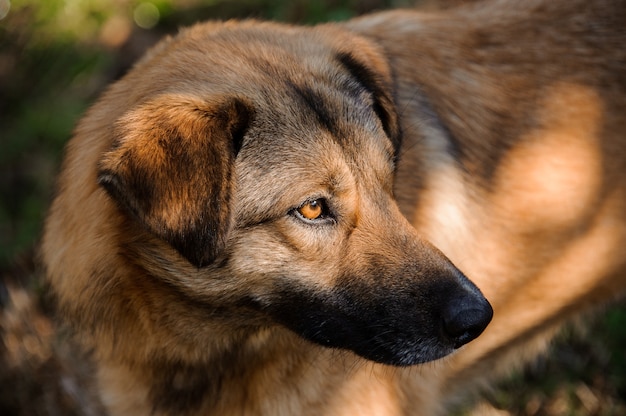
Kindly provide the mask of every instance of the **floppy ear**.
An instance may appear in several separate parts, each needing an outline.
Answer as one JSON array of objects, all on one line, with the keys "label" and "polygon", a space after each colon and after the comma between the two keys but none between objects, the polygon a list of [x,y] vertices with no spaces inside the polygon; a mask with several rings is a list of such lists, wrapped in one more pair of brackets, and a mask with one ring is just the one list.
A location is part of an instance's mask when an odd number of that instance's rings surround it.
[{"label": "floppy ear", "polygon": [[338,52],[337,58],[341,65],[355,77],[363,87],[371,93],[374,101],[374,110],[381,121],[383,127],[385,132],[392,142],[397,152],[399,150],[401,135],[395,103],[393,97],[393,83],[389,66],[385,59],[379,54],[367,47],[363,47],[351,52]]},{"label": "floppy ear", "polygon": [[143,105],[122,117],[115,126],[115,137],[112,149],[104,155],[99,167],[98,181],[120,205],[134,216],[151,232],[166,241],[195,266],[200,267],[210,264],[224,247],[230,222],[231,175],[235,158],[252,115],[251,108],[241,100],[229,98],[215,104],[176,96],[162,96]]}]

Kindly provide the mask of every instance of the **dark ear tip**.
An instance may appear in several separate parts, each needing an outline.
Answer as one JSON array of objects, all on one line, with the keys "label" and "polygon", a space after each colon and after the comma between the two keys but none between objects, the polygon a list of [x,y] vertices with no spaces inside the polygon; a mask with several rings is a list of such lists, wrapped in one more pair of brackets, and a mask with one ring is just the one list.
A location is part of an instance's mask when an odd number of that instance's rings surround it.
[{"label": "dark ear tip", "polygon": [[234,110],[239,117],[246,118],[251,117],[253,112],[253,108],[251,104],[246,99],[240,98],[233,98],[231,104]]},{"label": "dark ear tip", "polygon": [[248,101],[240,98],[233,98],[227,105],[226,111],[228,122],[228,129],[232,138],[234,154],[237,155],[243,146],[243,138],[254,117],[254,108]]},{"label": "dark ear tip", "polygon": [[215,232],[194,230],[195,231],[175,231],[165,238],[177,252],[196,268],[202,268],[208,266],[213,263],[219,254],[220,249],[224,244],[219,241],[220,236],[215,234]]},{"label": "dark ear tip", "polygon": [[114,186],[118,181],[115,174],[114,175],[111,171],[105,170],[99,170],[97,176],[97,184],[106,188],[110,186]]},{"label": "dark ear tip", "polygon": [[99,170],[97,178],[97,184],[101,186],[110,195],[117,200],[120,196],[120,191],[121,185],[119,176],[108,170]]}]

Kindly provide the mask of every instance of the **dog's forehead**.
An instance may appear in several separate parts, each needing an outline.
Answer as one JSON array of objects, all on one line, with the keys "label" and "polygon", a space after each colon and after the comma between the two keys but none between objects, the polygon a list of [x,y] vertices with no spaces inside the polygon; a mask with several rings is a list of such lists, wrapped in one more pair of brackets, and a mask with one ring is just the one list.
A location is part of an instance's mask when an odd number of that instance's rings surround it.
[{"label": "dog's forehead", "polygon": [[[208,87],[213,90],[224,92],[237,88],[242,94],[261,93],[263,86],[273,85],[277,79],[288,79],[309,74],[326,72],[330,60],[334,60],[337,53],[337,46],[332,40],[332,35],[309,28],[300,27],[296,28],[264,22],[241,22],[232,25],[227,22],[200,24],[182,31],[179,35],[157,45],[141,63],[153,62],[149,69],[155,83],[164,75],[173,83],[175,88],[195,87],[200,88],[199,93]],[[175,73],[177,77],[171,77]]]},{"label": "dog's forehead", "polygon": [[341,62],[347,51],[359,52],[359,43],[352,45],[354,37],[339,30],[320,31],[315,28],[299,28],[255,22],[247,22],[235,25],[224,23],[203,24],[184,31],[177,37],[150,54],[154,59],[150,74],[146,78],[152,89],[167,90],[213,99],[217,96],[231,96],[244,98],[251,102],[261,117],[260,122],[285,123],[292,119],[302,128],[302,116],[313,116],[336,136],[349,135],[341,130],[346,121],[362,124],[375,130],[377,121],[372,108],[372,95]]},{"label": "dog's forehead", "polygon": [[[282,184],[307,183],[314,189],[315,173],[327,178],[320,181],[327,184],[330,178],[346,177],[337,166],[349,166],[354,175],[373,175],[373,184],[392,175],[394,150],[375,111],[372,94],[341,61],[341,57],[350,46],[351,38],[342,31],[320,31],[313,29],[244,22],[236,25],[225,23],[204,24],[185,30],[178,36],[152,51],[145,62],[147,75],[137,82],[149,82],[152,87],[212,102],[233,98],[243,100],[252,107],[253,117],[244,137],[242,149],[237,159],[245,162],[246,168],[238,171],[240,185],[254,187],[260,180],[277,181]],[[344,36],[345,42],[336,39]]]},{"label": "dog's forehead", "polygon": [[[139,65],[144,75],[127,80],[127,87],[137,91],[137,97],[165,93],[187,95],[213,102],[226,98],[241,98],[252,104],[256,113],[255,122],[285,126],[285,130],[311,128],[308,124],[321,125],[336,137],[351,138],[351,126],[359,124],[371,131],[379,129],[381,124],[375,112],[372,93],[345,64],[347,55],[359,56],[364,61],[372,61],[370,50],[367,54],[362,40],[337,27],[311,28],[295,27],[250,21],[250,22],[201,24],[182,31],[179,35],[155,47]],[[388,74],[375,73],[384,70],[378,66],[371,71],[383,80]]]},{"label": "dog's forehead", "polygon": [[284,78],[269,91],[263,91],[262,99],[255,102],[255,119],[252,126],[249,142],[253,146],[281,147],[305,149],[309,152],[323,151],[330,138],[338,143],[344,153],[356,153],[350,157],[362,156],[366,149],[374,148],[391,156],[393,152],[393,146],[386,135],[374,110],[371,96],[364,90],[356,86],[341,85],[350,83],[345,80],[339,82],[336,75],[324,78],[306,74],[292,78]]},{"label": "dog's forehead", "polygon": [[[244,140],[244,148],[253,148],[256,162],[268,169],[270,164],[291,158],[319,157],[328,147],[329,139],[335,140],[344,155],[352,160],[352,164],[360,165],[370,159],[382,162],[386,166],[375,168],[384,170],[394,153],[393,145],[387,136],[375,111],[372,93],[340,62],[343,51],[339,50],[335,36],[341,36],[343,32],[328,33],[310,28],[294,28],[261,24],[231,28],[226,24],[215,28],[203,26],[192,29],[183,41],[195,45],[194,51],[207,57],[194,67],[185,69],[190,72],[189,79],[184,82],[208,97],[219,95],[240,97],[252,105],[254,114],[253,121]],[[266,153],[271,156],[261,158],[255,156]]]},{"label": "dog's forehead", "polygon": [[267,135],[267,132],[254,130],[250,132],[249,144],[243,148],[236,161],[235,168],[238,210],[246,218],[262,221],[263,216],[279,215],[307,199],[321,197],[340,198],[354,196],[355,192],[365,191],[375,193],[390,187],[393,175],[393,165],[389,150],[380,138],[362,130],[354,130],[351,140],[341,140],[322,128],[308,130],[304,129],[298,132],[284,130],[279,134]]}]

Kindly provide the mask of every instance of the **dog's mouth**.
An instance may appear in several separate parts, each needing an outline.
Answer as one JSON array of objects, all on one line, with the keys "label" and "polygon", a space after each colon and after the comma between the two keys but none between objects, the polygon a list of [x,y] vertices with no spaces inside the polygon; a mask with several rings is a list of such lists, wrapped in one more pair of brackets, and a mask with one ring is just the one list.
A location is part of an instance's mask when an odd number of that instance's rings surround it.
[{"label": "dog's mouth", "polygon": [[491,321],[493,314],[492,307],[475,286],[461,275],[460,284],[452,284],[448,281],[410,290],[387,290],[379,287],[373,288],[354,284],[336,288],[326,293],[313,293],[300,289],[282,287],[280,296],[264,309],[270,313],[274,319],[308,340],[323,346],[350,350],[363,358],[379,363],[397,366],[408,366],[423,363],[444,357],[479,336]]}]

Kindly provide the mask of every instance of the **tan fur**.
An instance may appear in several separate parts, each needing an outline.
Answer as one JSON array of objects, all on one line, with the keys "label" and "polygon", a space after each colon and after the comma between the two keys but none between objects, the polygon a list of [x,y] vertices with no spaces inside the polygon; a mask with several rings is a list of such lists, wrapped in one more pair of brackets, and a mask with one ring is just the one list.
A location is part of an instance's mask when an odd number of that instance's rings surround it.
[{"label": "tan fur", "polygon": [[[626,282],[626,118],[625,6],[620,1],[499,1],[431,14],[404,10],[382,13],[339,24],[306,29],[259,22],[208,23],[191,28],[155,47],[123,80],[112,86],[82,121],[70,143],[43,239],[43,260],[61,312],[86,348],[94,351],[102,402],[112,414],[437,414],[449,401],[517,361],[533,356],[566,319],[615,298]],[[370,347],[359,342],[332,349],[307,341],[291,315],[316,313],[296,304],[274,312],[293,288],[323,300],[347,291],[356,317],[380,307],[380,314],[413,314],[426,329],[439,319],[434,311],[467,284],[447,258],[467,274],[494,306],[494,320],[479,338],[439,361],[399,369],[366,360],[347,350]],[[317,198],[328,200],[334,219],[312,226],[298,222],[296,209]],[[424,359],[440,357],[452,351],[432,340]],[[354,87],[355,77],[367,87]]]}]

